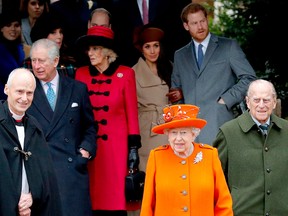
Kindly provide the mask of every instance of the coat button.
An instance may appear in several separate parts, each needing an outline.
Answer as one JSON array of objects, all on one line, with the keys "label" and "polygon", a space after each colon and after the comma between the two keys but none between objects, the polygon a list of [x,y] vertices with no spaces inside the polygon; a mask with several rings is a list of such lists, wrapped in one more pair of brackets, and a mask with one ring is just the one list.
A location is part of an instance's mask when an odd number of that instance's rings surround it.
[{"label": "coat button", "polygon": [[266,146],[264,150],[267,152],[268,152],[269,148],[267,147]]},{"label": "coat button", "polygon": [[68,162],[72,162],[74,160],[70,157],[68,157]]},{"label": "coat button", "polygon": [[181,176],[182,179],[186,179],[187,177],[185,174]]},{"label": "coat button", "polygon": [[184,161],[183,159],[181,162],[182,165],[185,165],[186,163],[185,159]]},{"label": "coat button", "polygon": [[270,216],[270,215],[267,211],[265,215],[266,216]]},{"label": "coat button", "polygon": [[268,189],[266,193],[268,194],[266,195],[268,195],[272,194],[271,193],[270,189],[269,191]]},{"label": "coat button", "polygon": [[272,170],[268,168],[266,169],[267,173],[270,173],[271,171]]},{"label": "coat button", "polygon": [[187,212],[188,211],[188,207],[186,206],[184,206],[183,209],[184,212]]},{"label": "coat button", "polygon": [[64,138],[64,140],[67,144],[69,141],[69,139],[68,138]]},{"label": "coat button", "polygon": [[184,190],[180,193],[182,193],[182,195],[186,196],[188,194],[186,190]]}]

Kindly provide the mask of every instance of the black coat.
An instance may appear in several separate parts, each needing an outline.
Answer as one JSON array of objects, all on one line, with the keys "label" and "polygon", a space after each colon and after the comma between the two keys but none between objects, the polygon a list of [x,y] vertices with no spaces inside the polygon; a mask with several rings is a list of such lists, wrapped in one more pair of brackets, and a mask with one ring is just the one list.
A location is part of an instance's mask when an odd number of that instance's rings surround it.
[{"label": "black coat", "polygon": [[24,151],[33,153],[27,160],[24,159],[24,155],[14,150],[15,147],[21,148],[16,129],[8,107],[7,102],[1,101],[0,106],[0,170],[0,215],[5,216],[18,216],[18,203],[21,195],[22,167],[22,161],[24,160],[25,167],[30,190],[33,200],[33,204],[31,208],[31,216],[61,216],[61,203],[54,170],[52,165],[52,161],[47,144],[40,126],[32,116],[26,114],[25,119],[25,132]]}]

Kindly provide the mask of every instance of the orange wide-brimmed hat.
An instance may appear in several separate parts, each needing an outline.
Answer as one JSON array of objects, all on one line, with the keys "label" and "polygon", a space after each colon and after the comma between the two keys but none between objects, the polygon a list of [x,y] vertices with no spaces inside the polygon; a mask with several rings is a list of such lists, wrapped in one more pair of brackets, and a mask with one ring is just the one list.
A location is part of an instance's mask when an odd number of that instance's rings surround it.
[{"label": "orange wide-brimmed hat", "polygon": [[168,106],[163,109],[163,119],[164,123],[156,126],[151,129],[155,133],[162,134],[164,133],[164,129],[179,128],[184,127],[193,127],[201,129],[206,125],[207,121],[203,119],[197,118],[197,115],[199,111],[199,107],[194,105],[181,104],[177,104],[177,105]]}]

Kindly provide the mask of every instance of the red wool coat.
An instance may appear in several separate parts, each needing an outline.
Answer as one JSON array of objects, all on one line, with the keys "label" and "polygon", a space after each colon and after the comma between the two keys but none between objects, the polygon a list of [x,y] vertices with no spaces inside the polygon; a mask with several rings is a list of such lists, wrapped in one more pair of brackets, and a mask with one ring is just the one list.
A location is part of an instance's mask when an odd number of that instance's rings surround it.
[{"label": "red wool coat", "polygon": [[102,74],[92,68],[90,72],[88,66],[79,68],[76,72],[75,79],[86,83],[88,88],[91,102],[93,109],[95,121],[99,128],[97,136],[97,142],[98,146],[96,158],[89,163],[90,187],[90,191],[93,210],[126,210],[125,193],[125,177],[127,173],[128,135],[139,135],[136,87],[134,70],[125,66],[112,67],[111,66]]}]

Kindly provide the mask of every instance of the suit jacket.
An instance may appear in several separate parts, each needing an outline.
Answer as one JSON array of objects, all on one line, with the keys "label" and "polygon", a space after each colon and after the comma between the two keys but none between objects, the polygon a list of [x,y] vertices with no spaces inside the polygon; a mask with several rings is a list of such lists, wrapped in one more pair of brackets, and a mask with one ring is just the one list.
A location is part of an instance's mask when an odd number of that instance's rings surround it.
[{"label": "suit jacket", "polygon": [[[220,126],[225,122],[234,118],[232,107],[243,101],[249,84],[252,81],[256,78],[255,72],[247,60],[242,50],[235,40],[216,36],[212,34],[200,69],[198,69],[193,40],[188,44],[179,50],[175,52],[173,72],[172,75],[172,87],[178,87],[182,88],[184,97],[183,103],[196,105],[200,107],[200,111],[198,117],[207,120],[207,125],[202,129],[200,134],[196,139],[200,141],[211,145],[216,136]],[[226,105],[222,105],[217,102],[221,97],[225,101]]]},{"label": "suit jacket", "polygon": [[[17,131],[6,102],[1,101],[0,106],[0,135],[1,139],[0,146],[0,164],[1,168],[0,181],[0,215],[5,216],[18,216],[18,204],[21,194],[22,172],[22,163],[24,162],[29,187],[33,200],[33,204],[31,208],[31,215],[44,216],[62,216],[60,197],[56,181],[55,173],[52,165],[52,161],[47,144],[44,137],[44,134],[38,122],[31,116],[26,114],[24,123],[25,131],[24,149],[22,149],[18,138]],[[25,160],[23,155],[13,149],[16,147],[27,152],[29,151],[33,154]]]},{"label": "suit jacket", "polygon": [[271,121],[266,139],[252,119],[248,111],[237,118],[228,122],[221,126],[220,131],[213,145],[218,148],[220,158],[222,165],[233,200],[233,208],[235,216],[252,215],[288,215],[288,208],[287,204],[284,200],[288,200],[288,177],[286,174],[288,171],[288,121],[280,118],[272,113]]},{"label": "suit jacket", "polygon": [[36,118],[40,123],[43,129],[47,141],[49,145],[56,173],[61,195],[63,205],[64,215],[75,216],[83,215],[87,216],[91,215],[91,204],[89,196],[89,184],[87,167],[88,159],[82,157],[79,152],[79,148],[86,149],[94,158],[96,151],[96,132],[94,126],[94,119],[91,105],[88,94],[87,86],[84,84],[67,77],[59,76],[59,87],[55,111],[51,109],[40,81],[38,80],[33,102],[28,112]]},{"label": "suit jacket", "polygon": [[189,157],[184,159],[177,156],[173,151],[169,145],[165,145],[152,150],[149,157],[147,165],[145,183],[141,211],[141,216],[185,216],[233,216],[232,207],[232,200],[225,179],[218,156],[217,150],[207,145],[193,143],[194,147],[194,151]]}]

